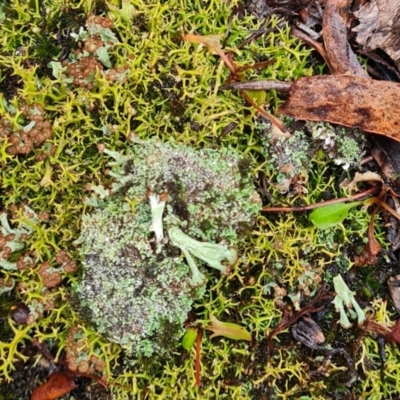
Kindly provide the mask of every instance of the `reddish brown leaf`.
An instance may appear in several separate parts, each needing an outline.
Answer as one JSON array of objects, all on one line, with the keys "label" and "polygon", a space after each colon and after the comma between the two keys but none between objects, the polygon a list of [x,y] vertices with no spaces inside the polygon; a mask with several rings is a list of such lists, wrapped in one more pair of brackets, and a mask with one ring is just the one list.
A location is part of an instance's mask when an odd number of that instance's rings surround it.
[{"label": "reddish brown leaf", "polygon": [[50,376],[46,383],[43,384],[34,390],[31,396],[31,400],[54,400],[64,395],[71,391],[77,387],[74,380],[75,375],[68,371],[62,372],[56,372],[50,375]]},{"label": "reddish brown leaf", "polygon": [[371,215],[371,219],[369,224],[368,235],[368,241],[361,254],[357,256],[355,256],[354,261],[354,267],[360,267],[368,265],[373,265],[377,263],[377,257],[381,250],[381,246],[377,240],[374,235],[374,219],[377,212],[379,208],[375,208]]},{"label": "reddish brown leaf", "polygon": [[290,96],[280,111],[284,114],[291,116],[297,119],[330,122],[349,127],[358,127],[368,132],[375,133],[400,141],[400,114],[399,110],[400,98],[400,83],[373,80],[356,76],[344,75],[337,75],[333,76],[316,76],[301,78],[292,84]]}]

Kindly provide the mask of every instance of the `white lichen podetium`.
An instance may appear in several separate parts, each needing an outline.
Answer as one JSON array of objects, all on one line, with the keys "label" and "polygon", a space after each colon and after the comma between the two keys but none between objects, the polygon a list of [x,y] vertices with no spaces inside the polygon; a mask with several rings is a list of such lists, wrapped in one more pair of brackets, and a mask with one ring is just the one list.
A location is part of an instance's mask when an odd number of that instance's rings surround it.
[{"label": "white lichen podetium", "polygon": [[[230,267],[235,264],[237,257],[237,249],[220,244],[198,241],[184,234],[181,229],[175,227],[171,227],[168,232],[172,244],[180,248],[184,254],[192,273],[191,286],[200,286],[204,284],[206,278],[199,270],[192,256],[193,256],[203,261],[208,265],[218,270],[225,275],[230,272]],[[224,264],[225,260],[228,264]]]},{"label": "white lichen podetium", "polygon": [[133,145],[125,155],[105,149],[103,153],[115,159],[110,164],[113,181],[110,187],[92,187],[92,196],[86,203],[95,207],[92,212],[83,216],[81,235],[78,241],[83,262],[83,281],[75,287],[82,305],[89,314],[98,331],[106,336],[110,341],[118,343],[130,354],[136,357],[160,355],[174,350],[184,332],[183,325],[192,306],[205,292],[206,275],[203,267],[208,265],[227,275],[238,257],[236,246],[240,238],[250,232],[261,207],[260,200],[254,188],[248,162],[230,148],[195,150],[179,144],[133,138]]},{"label": "white lichen podetium", "polygon": [[358,304],[354,296],[354,292],[350,291],[350,290],[344,281],[341,275],[337,275],[337,276],[333,278],[333,282],[336,295],[333,301],[334,306],[335,304],[336,311],[340,312],[340,318],[339,323],[343,329],[349,329],[352,325],[349,320],[347,316],[345,308],[347,308],[350,314],[353,319],[357,318],[358,325],[361,326],[364,322],[366,318],[364,312]]},{"label": "white lichen podetium", "polygon": [[156,239],[156,243],[161,243],[164,239],[163,223],[162,218],[168,196],[165,192],[160,195],[154,193],[149,190],[146,194],[146,196],[149,200],[150,205],[151,209],[152,222],[151,224],[150,231],[154,231]]}]

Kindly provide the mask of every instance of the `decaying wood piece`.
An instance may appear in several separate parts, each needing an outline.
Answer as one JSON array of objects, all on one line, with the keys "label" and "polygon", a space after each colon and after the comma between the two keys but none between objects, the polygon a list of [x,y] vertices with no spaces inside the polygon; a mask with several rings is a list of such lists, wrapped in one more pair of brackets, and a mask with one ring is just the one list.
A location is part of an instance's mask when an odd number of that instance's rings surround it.
[{"label": "decaying wood piece", "polygon": [[352,30],[357,33],[357,42],[370,52],[378,48],[386,52],[396,64],[400,70],[400,0],[372,0],[361,7],[358,11],[353,13],[359,19],[359,25]]},{"label": "decaying wood piece", "polygon": [[326,53],[329,60],[329,66],[331,74],[350,74],[367,77],[367,75],[358,61],[354,53],[347,40],[347,11],[352,1],[350,0],[327,0],[326,2],[323,20],[323,35]]},{"label": "decaying wood piece", "polygon": [[384,135],[400,141],[400,114],[399,110],[400,98],[400,83],[377,81],[352,75],[335,75],[333,76],[316,76],[301,78],[292,84],[289,97],[285,104],[280,108],[280,112],[298,119],[329,122],[351,127],[358,127],[368,132]]}]

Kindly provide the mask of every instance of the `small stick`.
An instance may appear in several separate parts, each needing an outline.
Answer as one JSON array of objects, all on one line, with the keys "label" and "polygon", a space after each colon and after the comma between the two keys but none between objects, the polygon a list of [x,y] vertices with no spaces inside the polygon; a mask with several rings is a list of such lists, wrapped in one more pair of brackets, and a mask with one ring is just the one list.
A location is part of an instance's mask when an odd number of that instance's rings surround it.
[{"label": "small stick", "polygon": [[202,334],[203,330],[199,328],[197,332],[196,343],[196,354],[195,369],[196,383],[196,387],[200,387],[201,385],[201,364],[200,360],[201,354],[201,346]]},{"label": "small stick", "polygon": [[324,46],[309,36],[307,34],[296,28],[292,28],[291,33],[295,36],[300,39],[311,47],[313,48],[321,55],[331,71],[332,71],[332,66]]},{"label": "small stick", "polygon": [[241,90],[240,92],[248,103],[254,107],[261,115],[270,120],[272,124],[273,124],[282,132],[282,136],[288,138],[291,136],[287,129],[282,121],[273,115],[269,113],[264,110],[253,101],[244,90]]},{"label": "small stick", "polygon": [[[374,193],[378,188],[375,186],[371,188],[355,195],[348,197],[344,197],[316,203],[310,205],[295,207],[263,207],[260,211],[269,212],[299,212],[308,211],[317,208],[322,207],[333,204],[359,199]],[[392,209],[391,211],[387,210],[393,214]]]},{"label": "small stick", "polygon": [[254,80],[256,81],[240,82],[235,82],[221,86],[219,90],[226,90],[230,89],[241,90],[276,90],[282,92],[289,92],[292,85],[292,83],[288,82],[284,82],[273,80]]}]

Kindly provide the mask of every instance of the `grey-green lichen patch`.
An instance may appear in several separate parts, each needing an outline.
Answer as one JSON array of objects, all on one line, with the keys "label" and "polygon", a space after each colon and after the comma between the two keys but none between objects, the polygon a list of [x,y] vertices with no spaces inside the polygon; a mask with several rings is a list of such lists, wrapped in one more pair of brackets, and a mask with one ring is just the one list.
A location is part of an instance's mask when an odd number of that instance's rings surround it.
[{"label": "grey-green lichen patch", "polygon": [[244,168],[241,157],[229,148],[217,150],[207,149],[195,150],[182,145],[151,140],[143,141],[134,138],[130,153],[124,155],[111,151],[104,151],[115,160],[110,162],[112,182],[111,187],[93,186],[93,195],[86,203],[95,206],[93,211],[83,217],[81,235],[77,243],[81,245],[84,273],[82,282],[76,287],[83,307],[90,310],[91,318],[97,329],[110,340],[119,344],[133,356],[150,356],[155,353],[162,354],[175,347],[177,340],[183,335],[183,325],[194,301],[204,294],[205,272],[201,271],[204,264],[213,267],[226,274],[237,257],[236,245],[240,237],[251,229],[260,207],[259,199],[254,189],[249,170]]},{"label": "grey-green lichen patch", "polygon": [[317,147],[318,148],[322,148],[329,158],[333,160],[337,165],[341,165],[343,169],[347,169],[352,166],[359,166],[362,158],[365,153],[365,147],[366,141],[364,135],[357,129],[352,129],[335,126],[328,123],[318,122],[319,123],[308,121],[307,126]]},{"label": "grey-green lichen patch", "polygon": [[[336,165],[340,165],[345,171],[351,167],[358,167],[365,152],[366,146],[366,140],[359,130],[340,127],[328,123],[316,122],[297,123],[287,118],[286,124],[293,133],[288,137],[274,135],[269,124],[262,120],[257,122],[255,126],[256,132],[260,134],[263,139],[263,145],[267,168],[275,173],[275,182],[270,182],[282,193],[300,193],[304,190],[304,184],[308,178],[310,159],[323,157],[333,161]],[[290,192],[290,186],[294,191]]]}]

